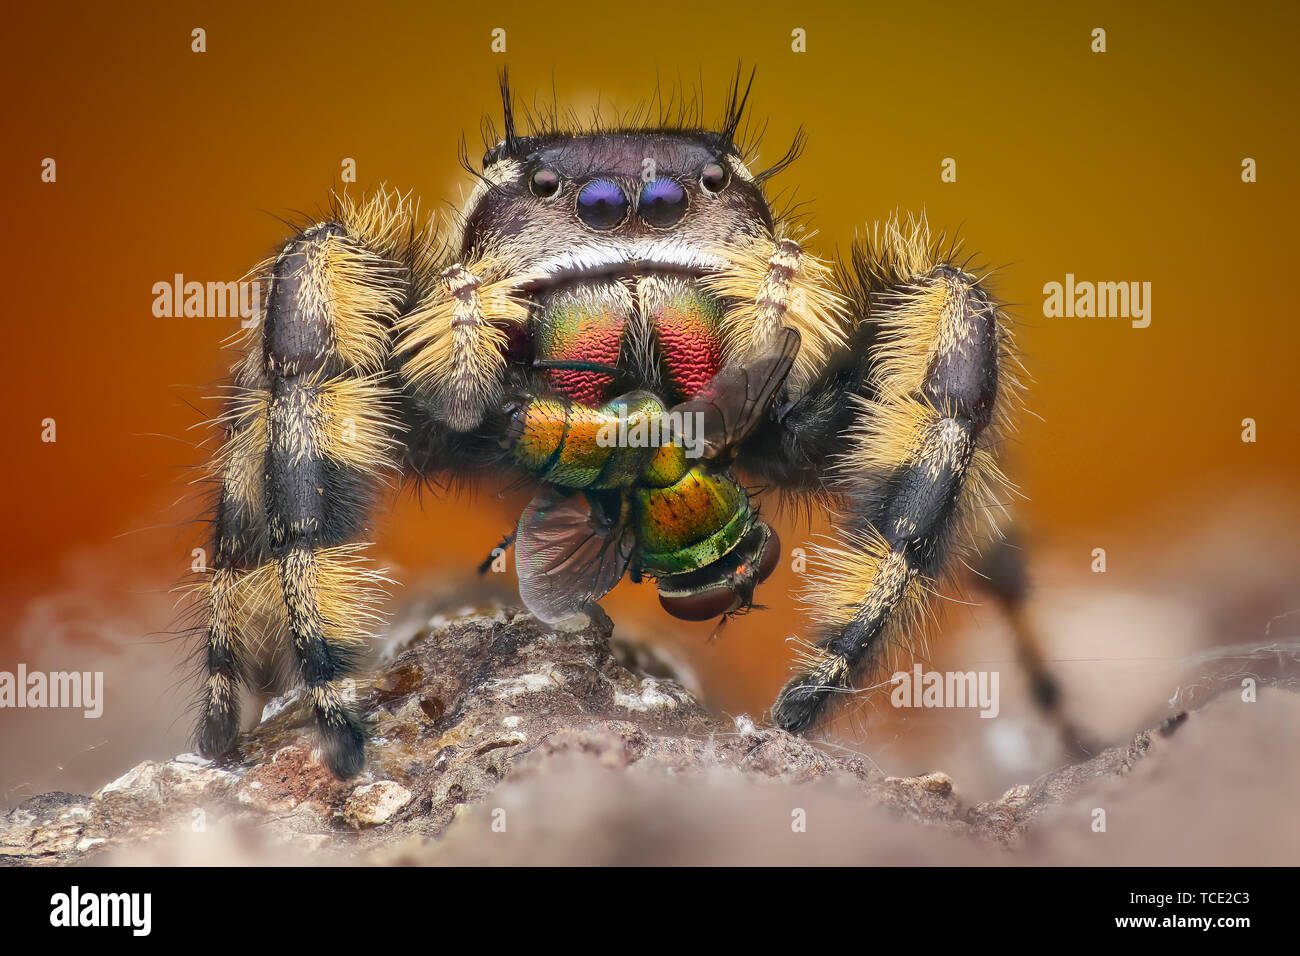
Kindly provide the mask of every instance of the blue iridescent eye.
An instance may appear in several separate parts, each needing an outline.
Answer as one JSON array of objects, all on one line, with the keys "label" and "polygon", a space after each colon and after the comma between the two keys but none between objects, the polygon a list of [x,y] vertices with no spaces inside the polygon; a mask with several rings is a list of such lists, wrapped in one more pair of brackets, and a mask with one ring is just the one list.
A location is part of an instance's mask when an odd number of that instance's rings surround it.
[{"label": "blue iridescent eye", "polygon": [[577,212],[580,219],[591,228],[603,230],[613,228],[625,220],[630,202],[620,187],[614,182],[607,180],[593,180],[583,187],[579,194],[577,202]]},{"label": "blue iridescent eye", "polygon": [[681,219],[687,208],[686,193],[678,182],[669,178],[660,178],[647,183],[641,191],[638,206],[641,218],[649,225],[659,227],[671,226]]}]

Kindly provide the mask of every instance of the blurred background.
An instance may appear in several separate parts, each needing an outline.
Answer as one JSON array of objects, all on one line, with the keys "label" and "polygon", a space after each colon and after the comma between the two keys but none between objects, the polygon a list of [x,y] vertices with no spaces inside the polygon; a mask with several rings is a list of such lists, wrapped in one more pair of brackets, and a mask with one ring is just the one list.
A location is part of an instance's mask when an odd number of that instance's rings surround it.
[{"label": "blurred background", "polygon": [[[348,157],[356,160],[358,194],[383,183],[421,195],[427,210],[458,202],[470,181],[455,159],[462,134],[477,159],[483,115],[499,116],[497,71],[508,64],[520,98],[578,110],[634,108],[660,84],[702,89],[706,116],[718,117],[738,60],[758,68],[751,109],[768,124],[760,156],[774,162],[801,126],[810,134],[806,154],[772,184],[808,203],[822,254],[844,250],[867,222],[909,209],[960,235],[997,273],[1031,376],[1027,415],[1006,453],[1036,592],[1031,609],[1078,720],[1102,741],[1121,740],[1206,689],[1246,673],[1293,682],[1300,617],[1300,430],[1294,388],[1297,317],[1290,283],[1299,210],[1294,40],[1300,14],[1282,4],[1133,9],[1129,5],[911,4],[840,10],[814,3],[477,5],[313,3],[99,7],[51,3],[7,11],[4,50],[7,317],[3,581],[0,603],[0,670],[104,670],[106,709],[99,721],[60,711],[0,711],[0,797],[6,805],[51,788],[87,792],[139,760],[183,750],[190,727],[184,648],[174,640],[173,587],[205,541],[188,481],[203,458],[201,423],[231,356],[219,348],[238,320],[154,317],[152,285],[178,274],[200,282],[236,280],[287,236],[281,220],[322,208]],[[1062,761],[1023,697],[1004,625],[973,591],[954,590],[927,659],[937,669],[1000,669],[1003,719],[987,722],[972,711],[899,712],[869,698],[849,709],[832,736],[895,774],[942,768],[977,799]],[[787,673],[789,635],[803,633],[788,564],[760,593],[769,610],[734,621],[719,637],[662,615],[652,587],[624,584],[604,602],[625,637],[654,643],[690,674],[716,709],[759,716]],[[392,608],[404,620],[440,596],[465,595],[475,566],[517,518],[521,501],[485,488],[459,499],[404,493],[377,514],[378,557],[402,583]],[[1043,285],[1076,279],[1151,283],[1151,326],[1135,330],[1125,318],[1045,318]],[[788,549],[826,528],[786,519],[778,526]],[[956,159],[957,182],[940,182],[943,159]],[[1244,158],[1258,162],[1258,182],[1242,183]],[[57,160],[57,182],[41,182],[44,158]],[[1093,573],[1093,548],[1106,549],[1107,572]],[[206,53],[191,52],[193,29],[206,30]],[[506,53],[491,52],[493,29],[505,29]],[[514,575],[488,583],[508,601]],[[1106,53],[1091,52],[1096,27],[1106,29]],[[807,52],[792,52],[792,30],[805,30]],[[1256,421],[1257,442],[1242,442],[1244,418]],[[41,442],[46,418],[57,422],[57,442]]]}]

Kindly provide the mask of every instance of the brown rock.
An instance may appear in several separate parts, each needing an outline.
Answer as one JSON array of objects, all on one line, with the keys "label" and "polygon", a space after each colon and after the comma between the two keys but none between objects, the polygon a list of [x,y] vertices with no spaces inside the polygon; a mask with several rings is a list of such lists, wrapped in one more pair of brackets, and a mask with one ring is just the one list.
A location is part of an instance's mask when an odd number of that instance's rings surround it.
[{"label": "brown rock", "polygon": [[[320,861],[578,863],[907,863],[1066,862],[1072,859],[1159,863],[1170,853],[1188,861],[1210,859],[1215,821],[1245,840],[1266,814],[1290,817],[1268,801],[1300,787],[1292,760],[1300,730],[1300,697],[1266,689],[1254,705],[1215,701],[1166,735],[1153,732],[973,807],[962,802],[960,786],[944,773],[898,778],[881,775],[867,757],[763,727],[744,717],[732,722],[711,714],[660,668],[654,675],[628,670],[645,655],[610,652],[611,623],[602,613],[557,629],[513,609],[434,623],[378,670],[357,705],[372,727],[365,773],[350,781],[336,781],[320,763],[298,699],[277,700],[230,761],[218,764],[191,755],[137,765],[90,797],[46,793],[0,817],[0,863]],[[1264,737],[1268,763],[1245,763],[1260,785],[1206,784],[1206,765],[1223,758],[1223,748],[1242,754]],[[1135,820],[1165,814],[1208,835],[1179,851],[1150,833],[1129,835]],[[1261,861],[1298,862],[1300,838],[1293,827],[1270,829],[1268,845],[1249,844]],[[1108,808],[1114,840],[1091,834],[1088,815],[1098,804]],[[1195,804],[1209,794],[1218,817],[1201,814]]]}]

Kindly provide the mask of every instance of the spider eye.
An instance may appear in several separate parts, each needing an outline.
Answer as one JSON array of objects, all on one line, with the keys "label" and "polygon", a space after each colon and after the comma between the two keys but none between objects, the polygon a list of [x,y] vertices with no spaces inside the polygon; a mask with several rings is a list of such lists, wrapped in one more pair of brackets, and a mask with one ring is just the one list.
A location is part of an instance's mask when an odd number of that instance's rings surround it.
[{"label": "spider eye", "polygon": [[577,213],[580,219],[591,228],[603,230],[613,228],[625,220],[629,206],[629,201],[621,188],[615,183],[609,180],[594,180],[582,188],[577,201]]},{"label": "spider eye", "polygon": [[708,163],[702,168],[700,179],[701,186],[707,191],[715,194],[722,191],[727,185],[729,178],[727,170],[719,163]]},{"label": "spider eye", "polygon": [[530,189],[532,193],[540,198],[548,198],[554,195],[558,191],[560,183],[559,177],[556,171],[543,167],[535,170],[530,179]]},{"label": "spider eye", "polygon": [[669,178],[660,178],[648,183],[641,190],[638,206],[641,218],[649,225],[659,227],[671,226],[681,219],[687,208],[686,193],[679,183]]}]

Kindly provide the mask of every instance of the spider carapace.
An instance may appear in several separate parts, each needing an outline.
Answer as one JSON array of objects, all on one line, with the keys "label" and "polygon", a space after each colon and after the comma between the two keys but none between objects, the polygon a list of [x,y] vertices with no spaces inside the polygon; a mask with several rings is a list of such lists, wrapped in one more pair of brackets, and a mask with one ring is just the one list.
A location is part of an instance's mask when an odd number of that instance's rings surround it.
[{"label": "spider carapace", "polygon": [[836,695],[850,690],[915,636],[936,580],[977,537],[1002,481],[991,452],[1014,393],[1008,328],[991,294],[919,220],[890,219],[871,228],[840,265],[817,258],[792,220],[775,213],[764,187],[799,151],[758,173],[739,132],[748,90],[734,85],[720,126],[704,129],[694,119],[575,131],[545,117],[518,131],[504,81],[504,135],[491,135],[475,188],[444,239],[407,197],[381,190],[365,199],[336,196],[326,220],[306,228],[265,263],[266,303],[238,365],[216,468],[215,551],[203,588],[204,679],[197,736],[202,754],[229,751],[238,732],[238,685],[268,643],[283,649],[304,684],[332,771],[345,778],[364,767],[364,731],[341,689],[384,591],[362,543],[375,493],[394,477],[439,480],[513,468],[541,487],[520,521],[515,548],[523,598],[534,614],[555,620],[602,596],[627,572],[655,577],[665,609],[695,619],[744,611],[781,551],[746,487],[777,489],[834,509],[837,535],[807,553],[812,632],[770,714],[775,724],[798,733],[815,725]]}]

